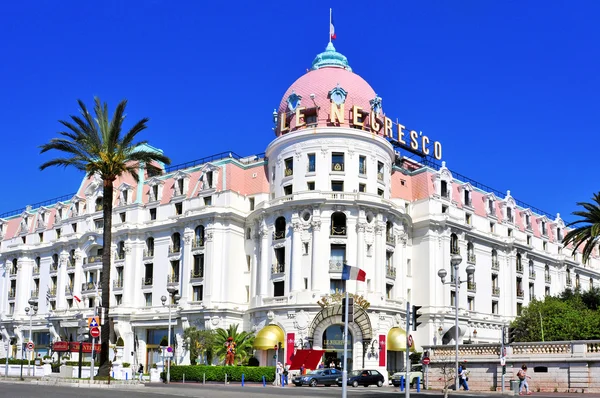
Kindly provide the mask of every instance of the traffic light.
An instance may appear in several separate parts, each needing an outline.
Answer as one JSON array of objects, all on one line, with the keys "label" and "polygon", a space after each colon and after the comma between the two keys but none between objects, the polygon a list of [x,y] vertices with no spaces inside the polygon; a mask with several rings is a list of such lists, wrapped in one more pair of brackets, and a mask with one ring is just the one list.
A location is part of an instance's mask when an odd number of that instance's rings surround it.
[{"label": "traffic light", "polygon": [[[349,298],[348,301],[348,322],[353,322],[354,316],[354,303],[353,298]],[[342,298],[342,322],[345,322],[345,314],[346,302],[346,298]]]},{"label": "traffic light", "polygon": [[416,332],[417,328],[421,323],[422,322],[417,322],[418,318],[423,315],[418,313],[418,311],[423,307],[421,306],[413,305],[412,308],[412,330]]},{"label": "traffic light", "polygon": [[507,344],[511,344],[514,342],[515,342],[517,331],[518,330],[514,327],[510,327],[509,325],[508,329]]}]

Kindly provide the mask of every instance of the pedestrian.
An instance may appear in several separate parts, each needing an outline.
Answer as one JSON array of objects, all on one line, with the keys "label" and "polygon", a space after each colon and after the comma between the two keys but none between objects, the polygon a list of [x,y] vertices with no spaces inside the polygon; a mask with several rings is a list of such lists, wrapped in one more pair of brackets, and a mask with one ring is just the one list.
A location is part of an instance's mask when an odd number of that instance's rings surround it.
[{"label": "pedestrian", "polygon": [[143,380],[143,371],[144,369],[143,364],[140,364],[138,368],[139,380],[141,383]]},{"label": "pedestrian", "polygon": [[284,385],[288,385],[288,377],[290,365],[288,362],[283,369],[284,381]]},{"label": "pedestrian", "polygon": [[332,359],[329,366],[331,368],[335,368],[335,363],[333,359]]},{"label": "pedestrian", "polygon": [[276,386],[279,386],[281,382],[282,369],[282,365],[281,362],[277,362],[276,367],[276,375],[275,380],[273,384]]},{"label": "pedestrian", "polygon": [[305,364],[303,363],[300,368],[300,374],[303,375],[304,375],[305,371]]},{"label": "pedestrian", "polygon": [[468,381],[468,373],[465,365],[463,365],[460,369],[459,377],[460,385],[461,386],[463,387],[465,391],[468,391],[469,389],[467,381]]},{"label": "pedestrian", "polygon": [[527,368],[526,364],[523,364],[520,370],[518,371],[517,376],[519,379],[519,395],[523,395],[523,386],[525,389],[526,395],[531,395],[532,393],[529,389],[527,378],[531,379],[531,377],[527,375]]}]

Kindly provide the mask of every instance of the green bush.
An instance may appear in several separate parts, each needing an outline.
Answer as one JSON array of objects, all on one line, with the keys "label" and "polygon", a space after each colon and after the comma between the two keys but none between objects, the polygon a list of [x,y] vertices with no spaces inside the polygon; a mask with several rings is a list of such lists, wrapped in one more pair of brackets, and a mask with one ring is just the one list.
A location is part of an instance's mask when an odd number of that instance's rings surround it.
[{"label": "green bush", "polygon": [[[28,361],[27,360],[13,359],[9,359],[8,362],[9,365],[20,365],[22,364],[27,365]],[[6,362],[6,358],[2,358],[1,360],[0,358],[0,364],[5,364]]]},{"label": "green bush", "polygon": [[124,362],[122,364],[123,369],[124,368],[128,368],[130,367],[130,363]]},{"label": "green bush", "polygon": [[[77,361],[67,361],[66,364],[68,366],[79,366],[79,362]],[[91,364],[91,362],[89,361],[83,361],[82,364],[82,366],[90,366]],[[97,362],[95,362],[95,366],[97,366],[100,364]]]},{"label": "green bush", "polygon": [[254,357],[250,357],[248,361],[248,366],[253,367],[258,367],[259,365],[259,361],[258,359]]},{"label": "green bush", "polygon": [[255,367],[233,366],[211,366],[201,365],[199,366],[172,366],[170,371],[171,381],[181,381],[183,378],[183,374],[185,374],[185,380],[202,382],[204,373],[206,381],[211,381],[224,382],[225,378],[225,374],[227,374],[227,380],[234,382],[241,382],[242,373],[245,375],[245,381],[250,382],[261,382],[264,375],[267,382],[274,382],[275,367]]},{"label": "green bush", "polygon": [[117,339],[116,346],[119,347],[123,347],[124,345],[124,341],[121,336]]}]

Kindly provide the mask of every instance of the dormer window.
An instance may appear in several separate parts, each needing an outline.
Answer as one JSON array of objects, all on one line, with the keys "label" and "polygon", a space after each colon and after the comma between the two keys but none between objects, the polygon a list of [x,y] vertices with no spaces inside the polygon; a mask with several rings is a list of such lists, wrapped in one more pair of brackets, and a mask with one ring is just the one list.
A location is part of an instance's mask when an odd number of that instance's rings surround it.
[{"label": "dormer window", "polygon": [[515,222],[514,221],[513,209],[511,207],[507,207],[506,211],[507,217],[507,221],[511,223]]},{"label": "dormer window", "polygon": [[492,216],[495,216],[495,210],[494,201],[492,199],[488,199],[488,214]]},{"label": "dormer window", "polygon": [[558,241],[558,242],[562,242],[563,238],[563,233],[561,228],[559,226],[556,231],[556,237]]},{"label": "dormer window", "polygon": [[208,171],[210,172],[207,172],[206,176],[208,187],[209,188],[213,188],[213,171]]},{"label": "dormer window", "polygon": [[525,226],[527,229],[531,229],[531,216],[529,214],[525,214]]},{"label": "dormer window", "polygon": [[440,193],[441,197],[445,198],[449,198],[449,193],[448,184],[446,181],[442,180],[441,183],[441,189]]},{"label": "dormer window", "polygon": [[177,190],[179,195],[182,195],[184,191],[184,180],[182,179],[178,179],[177,182]]},{"label": "dormer window", "polygon": [[471,191],[466,189],[464,191],[463,197],[464,195],[464,205],[467,206],[472,207],[472,202]]},{"label": "dormer window", "polygon": [[547,236],[547,223],[545,221],[541,221],[541,233],[543,236]]}]

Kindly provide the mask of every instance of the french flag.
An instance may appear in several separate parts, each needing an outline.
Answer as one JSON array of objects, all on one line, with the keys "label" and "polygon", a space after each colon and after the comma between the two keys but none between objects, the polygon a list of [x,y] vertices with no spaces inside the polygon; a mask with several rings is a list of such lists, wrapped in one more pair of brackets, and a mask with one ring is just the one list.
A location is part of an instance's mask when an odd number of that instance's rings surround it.
[{"label": "french flag", "polygon": [[337,38],[335,31],[333,19],[332,14],[332,9],[330,9],[330,37],[333,41],[334,40]]},{"label": "french flag", "polygon": [[362,269],[345,264],[343,265],[342,278],[344,280],[353,280],[362,281],[364,282],[366,278],[366,273]]}]

